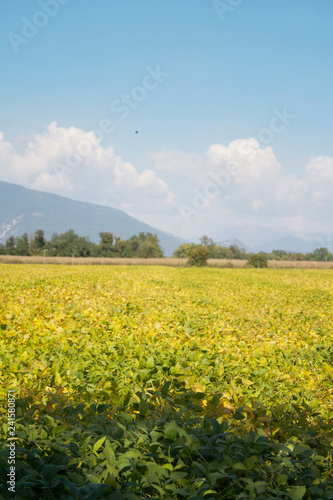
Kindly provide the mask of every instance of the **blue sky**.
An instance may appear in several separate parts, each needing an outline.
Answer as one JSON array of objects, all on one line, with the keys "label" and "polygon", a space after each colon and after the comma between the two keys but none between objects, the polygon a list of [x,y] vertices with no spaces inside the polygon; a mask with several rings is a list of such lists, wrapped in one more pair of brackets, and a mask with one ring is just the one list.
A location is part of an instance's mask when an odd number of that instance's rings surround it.
[{"label": "blue sky", "polygon": [[[333,34],[331,27],[333,4],[327,0],[228,0],[224,1],[190,0],[107,0],[14,0],[1,7],[1,103],[0,130],[3,134],[0,156],[0,179],[86,201],[98,202],[121,209],[153,225],[182,236],[198,236],[208,231],[216,238],[229,226],[256,225],[301,233],[333,230],[329,216],[332,212],[333,164],[332,120]],[[212,172],[225,171],[228,162],[236,162],[242,171],[229,179],[228,185],[208,188]],[[66,164],[66,154],[88,137],[94,149],[74,167]],[[112,104],[133,92],[137,97],[124,120]],[[163,75],[154,89],[141,91],[143,83],[158,67]],[[107,120],[112,130],[96,141],[88,132],[100,129],[101,120]],[[271,121],[277,115],[288,116],[281,122]],[[55,162],[65,168],[54,168]]]}]

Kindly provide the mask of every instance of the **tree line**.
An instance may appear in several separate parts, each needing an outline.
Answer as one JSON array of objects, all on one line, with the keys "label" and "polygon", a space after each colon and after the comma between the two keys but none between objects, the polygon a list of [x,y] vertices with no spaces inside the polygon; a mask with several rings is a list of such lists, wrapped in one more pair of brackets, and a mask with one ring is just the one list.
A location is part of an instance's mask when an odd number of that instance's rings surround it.
[{"label": "tree line", "polygon": [[84,237],[77,235],[72,229],[62,234],[55,233],[48,242],[42,229],[38,229],[31,238],[26,232],[21,236],[11,236],[6,240],[5,244],[0,244],[0,254],[7,255],[32,256],[45,254],[49,256],[58,256],[95,257],[152,258],[163,257],[163,252],[160,246],[157,235],[142,232],[138,235],[133,236],[127,240],[123,240],[118,236],[110,232],[99,232],[100,240],[98,244],[91,241],[89,237]]},{"label": "tree line", "polygon": [[[78,236],[72,229],[62,234],[55,233],[48,242],[42,229],[38,229],[32,237],[25,233],[21,236],[10,236],[4,244],[0,244],[0,254],[5,255],[32,256],[45,254],[49,256],[72,256],[73,254],[77,257],[111,257],[134,258],[158,258],[164,256],[157,235],[142,232],[133,236],[127,240],[123,240],[118,236],[110,232],[99,232],[100,240],[98,244],[91,241],[89,237]],[[310,253],[289,252],[282,250],[274,250],[269,253],[262,252],[255,254],[240,248],[234,244],[228,247],[217,245],[210,237],[202,236],[199,244],[189,243],[183,243],[174,251],[173,256],[177,258],[189,258],[194,249],[205,248],[204,255],[209,259],[248,260],[254,257],[257,263],[258,258],[268,260],[313,261],[333,261],[333,254],[325,247],[318,248]]]},{"label": "tree line", "polygon": [[248,252],[244,249],[240,249],[237,245],[231,245],[228,247],[218,245],[210,238],[204,235],[200,240],[200,244],[186,243],[181,244],[174,252],[173,256],[179,258],[189,258],[192,250],[200,247],[204,247],[208,251],[207,258],[214,259],[230,259],[249,260],[254,257],[257,261],[259,256],[265,260],[304,261],[333,261],[333,254],[325,247],[318,248],[313,251],[308,253],[292,252],[288,252],[284,250],[274,250],[270,253],[264,252],[260,252],[256,254],[252,252]]}]

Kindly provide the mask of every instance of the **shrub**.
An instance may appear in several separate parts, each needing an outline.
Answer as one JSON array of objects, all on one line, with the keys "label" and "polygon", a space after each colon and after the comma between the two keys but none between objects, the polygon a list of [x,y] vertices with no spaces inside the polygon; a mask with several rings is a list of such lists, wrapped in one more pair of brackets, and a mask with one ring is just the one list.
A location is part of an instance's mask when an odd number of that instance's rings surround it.
[{"label": "shrub", "polygon": [[248,261],[248,265],[252,267],[268,268],[268,263],[267,256],[263,253],[259,253],[257,254],[253,254]]},{"label": "shrub", "polygon": [[203,266],[207,265],[207,260],[209,257],[209,251],[205,246],[201,245],[200,245],[190,250],[189,254],[189,258],[188,262],[190,266],[202,267]]}]

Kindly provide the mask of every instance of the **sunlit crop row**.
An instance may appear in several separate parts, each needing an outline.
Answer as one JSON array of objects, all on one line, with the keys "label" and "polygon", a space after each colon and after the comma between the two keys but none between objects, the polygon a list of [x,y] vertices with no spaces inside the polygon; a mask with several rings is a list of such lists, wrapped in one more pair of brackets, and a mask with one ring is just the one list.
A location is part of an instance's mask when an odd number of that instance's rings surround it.
[{"label": "sunlit crop row", "polygon": [[292,273],[287,271],[137,268],[76,268],[7,266],[1,268],[1,372],[3,389],[8,385],[44,391],[46,387],[61,387],[75,396],[81,381],[93,385],[97,400],[107,398],[103,391],[114,385],[113,396],[118,395],[129,386],[142,383],[161,384],[170,377],[175,377],[187,387],[201,387],[209,392],[222,391],[228,400],[245,393],[247,401],[252,396],[264,402],[281,401],[290,394],[301,395],[310,400],[317,399],[325,409],[332,403],[333,275],[326,272],[311,271]]}]

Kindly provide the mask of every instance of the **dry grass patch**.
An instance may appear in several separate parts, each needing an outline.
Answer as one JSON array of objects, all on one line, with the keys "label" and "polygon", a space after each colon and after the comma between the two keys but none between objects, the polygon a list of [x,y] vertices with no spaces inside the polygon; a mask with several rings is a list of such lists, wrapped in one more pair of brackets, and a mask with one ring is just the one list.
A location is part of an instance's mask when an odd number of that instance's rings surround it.
[{"label": "dry grass patch", "polygon": [[[136,265],[184,267],[188,267],[188,259],[180,258],[124,258],[80,257],[51,257],[45,256],[45,264],[72,265]],[[291,269],[296,267],[296,269],[333,269],[333,262],[301,261],[290,261],[270,260],[268,263],[269,268],[284,269]],[[44,264],[44,256],[22,256],[0,255],[0,263],[9,264]],[[207,263],[209,267],[226,268],[247,268],[247,260],[229,259],[208,259]]]},{"label": "dry grass patch", "polygon": [[[126,258],[78,257],[53,257],[45,256],[45,264],[73,265],[158,265],[182,267],[187,264],[187,259],[171,258]],[[44,256],[0,256],[0,263],[9,264],[44,264]]]},{"label": "dry grass patch", "polygon": [[287,269],[295,268],[298,269],[333,269],[333,264],[332,262],[308,261],[288,261],[272,260],[268,262],[270,268]]}]

